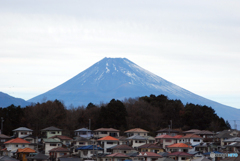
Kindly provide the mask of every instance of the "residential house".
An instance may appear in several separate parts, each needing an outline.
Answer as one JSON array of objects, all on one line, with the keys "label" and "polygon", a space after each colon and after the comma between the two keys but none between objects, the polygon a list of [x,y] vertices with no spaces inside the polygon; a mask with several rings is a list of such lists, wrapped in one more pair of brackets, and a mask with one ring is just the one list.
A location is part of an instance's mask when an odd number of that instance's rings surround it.
[{"label": "residential house", "polygon": [[43,138],[48,138],[52,137],[56,135],[62,135],[62,130],[53,126],[49,127],[46,128],[41,130],[41,131]]},{"label": "residential house", "polygon": [[130,156],[125,155],[127,154],[117,153],[112,153],[114,154],[107,155],[105,161],[111,160],[109,161],[124,161],[130,158],[128,157]]},{"label": "residential house", "polygon": [[62,156],[70,154],[70,150],[69,150],[66,148],[60,147],[56,147],[58,148],[54,148],[50,150],[49,151],[49,156],[52,161],[55,161],[53,160],[57,161],[59,157],[63,157]]},{"label": "residential house", "polygon": [[60,141],[61,141],[63,145],[68,146],[66,147],[70,147],[71,143],[73,140],[73,139],[67,136],[60,135],[56,135],[51,137],[49,137]]},{"label": "residential house", "polygon": [[142,152],[152,152],[157,153],[165,151],[164,150],[164,149],[156,144],[148,143],[149,144],[145,144],[138,147],[139,151]]},{"label": "residential house", "polygon": [[124,136],[118,136],[120,137],[116,137],[119,141],[119,145],[126,144],[128,144],[128,141],[126,137]]},{"label": "residential house", "polygon": [[18,128],[13,130],[13,134],[16,139],[17,137],[20,138],[30,135],[32,135],[33,130],[30,129],[25,127],[20,127]]},{"label": "residential house", "polygon": [[176,135],[172,138],[175,140],[175,143],[178,143],[178,140],[184,136],[182,135]]},{"label": "residential house", "polygon": [[18,149],[17,152],[17,158],[22,161],[27,161],[27,157],[28,157],[30,153],[36,153],[36,151],[30,148],[26,148],[22,149]]},{"label": "residential house", "polygon": [[141,157],[143,157],[145,161],[155,161],[159,159],[160,158],[162,158],[162,156],[153,152],[140,152],[138,156]]},{"label": "residential house", "polygon": [[213,141],[217,146],[218,144],[218,151],[223,145],[224,147],[224,142],[222,141],[229,139],[229,138],[233,138],[234,136],[232,135],[235,135],[235,131],[228,130],[224,130],[224,131],[218,133],[218,134],[213,137]]},{"label": "residential house", "polygon": [[24,148],[29,147],[30,142],[27,141],[23,139],[19,138],[15,138],[15,139],[8,140],[8,141],[4,143],[6,148],[7,148],[8,153],[9,151],[8,155],[10,156],[13,156],[17,151],[19,148]]},{"label": "residential house", "polygon": [[132,136],[131,136],[127,138],[128,142],[128,145],[134,148],[135,149],[139,148],[138,147],[147,143],[147,139],[142,136],[138,135],[134,135]]},{"label": "residential house", "polygon": [[176,161],[174,159],[166,157],[165,157],[158,159],[158,161]]},{"label": "residential house", "polygon": [[82,146],[75,149],[80,152],[79,153],[80,158],[87,159],[89,159],[94,155],[98,156],[99,155],[100,157],[99,153],[102,154],[104,150],[104,149],[96,145],[89,145],[85,146]]},{"label": "residential house", "polygon": [[207,138],[205,139],[210,138],[214,138],[212,137],[216,134],[210,131],[204,130],[201,131],[199,131],[195,133],[193,133],[202,137],[203,138]]},{"label": "residential house", "polygon": [[124,145],[118,145],[108,148],[111,149],[112,154],[113,153],[125,153],[123,154],[129,153],[136,152],[136,150],[133,150],[135,149],[127,145],[123,144]]},{"label": "residential house", "polygon": [[43,149],[45,153],[45,155],[48,155],[49,157],[49,152],[50,150],[55,148],[62,147],[62,142],[60,140],[51,138],[47,139],[46,138],[42,139],[42,142],[44,146],[43,145]]},{"label": "residential house", "polygon": [[179,134],[179,131],[178,130],[174,130],[169,128],[164,128],[166,129],[161,129],[157,131],[155,132],[157,132],[157,136],[164,135],[166,135],[175,136]]},{"label": "residential house", "polygon": [[119,137],[119,130],[111,128],[101,128],[94,130],[94,136],[93,134],[94,138],[98,138],[96,139],[102,138],[106,136]]},{"label": "residential house", "polygon": [[169,155],[169,158],[171,158],[178,161],[183,161],[192,159],[192,155],[185,152],[175,152],[173,153],[169,153],[168,157]]},{"label": "residential house", "polygon": [[177,143],[175,144],[174,144],[166,146],[166,151],[171,152],[188,152],[190,148],[191,150],[192,148],[192,147],[184,143]]},{"label": "residential house", "polygon": [[38,149],[37,148],[39,143],[38,142],[38,138],[33,136],[34,135],[25,135],[27,136],[22,136],[21,139],[23,139],[29,142],[30,142],[29,147],[29,148],[33,149],[37,151]]},{"label": "residential house", "polygon": [[41,153],[36,153],[38,154],[35,153],[31,153],[33,154],[29,154],[29,156],[27,158],[28,161],[49,161],[49,156],[47,156]]},{"label": "residential house", "polygon": [[90,145],[90,140],[87,138],[82,137],[78,136],[79,137],[75,137],[73,140],[71,145],[73,149],[72,150],[74,154],[77,152],[79,151],[75,149],[82,146],[85,146]]},{"label": "residential house", "polygon": [[135,129],[131,129],[124,132],[128,137],[136,135],[143,136],[148,136],[148,134],[149,132],[140,128],[133,128]]},{"label": "residential house", "polygon": [[116,145],[118,145],[119,140],[118,139],[111,136],[107,136],[102,138],[101,138],[97,140],[99,145],[104,149],[104,153],[108,153],[112,151],[106,151],[111,147],[112,147]]},{"label": "residential house", "polygon": [[167,146],[175,143],[175,140],[173,136],[167,135],[161,135],[156,137],[155,136],[156,143],[160,146],[165,149],[166,147]]},{"label": "residential house", "polygon": [[93,137],[93,135],[92,130],[90,130],[86,128],[81,128],[79,129],[78,129],[74,131],[75,135],[75,136],[79,136],[85,138],[89,138]]},{"label": "residential house", "polygon": [[233,137],[235,138],[230,138],[223,141],[226,148],[227,153],[228,152],[232,152],[239,153],[240,151],[240,137]]},{"label": "residential house", "polygon": [[0,134],[0,150],[4,149],[5,147],[4,143],[9,140],[11,139],[11,137],[3,134]]},{"label": "residential house", "polygon": [[197,135],[193,134],[188,134],[178,139],[178,143],[183,143],[188,144],[194,146],[200,144],[202,141],[203,143],[203,138]]},{"label": "residential house", "polygon": [[201,143],[200,144],[195,146],[195,150],[200,152],[205,153],[209,152],[213,150],[214,150],[216,149],[212,149],[211,143],[203,143],[205,142]]}]

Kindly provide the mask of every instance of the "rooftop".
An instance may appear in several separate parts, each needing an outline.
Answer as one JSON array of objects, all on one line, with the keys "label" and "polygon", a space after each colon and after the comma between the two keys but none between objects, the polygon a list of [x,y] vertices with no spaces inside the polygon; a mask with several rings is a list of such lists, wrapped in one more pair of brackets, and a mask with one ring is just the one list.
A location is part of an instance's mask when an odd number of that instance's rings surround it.
[{"label": "rooftop", "polygon": [[100,131],[104,131],[115,132],[119,132],[119,130],[111,128],[100,128],[93,131],[96,131],[94,132]]},{"label": "rooftop", "polygon": [[166,146],[169,148],[192,148],[192,147],[186,144],[182,143],[176,143],[174,144]]},{"label": "rooftop", "polygon": [[125,133],[134,132],[141,133],[145,132],[143,133],[147,133],[149,132],[145,130],[140,128],[133,128],[135,129],[131,129],[124,132]]},{"label": "rooftop", "polygon": [[105,157],[115,157],[124,158],[128,158],[130,157],[126,155],[121,153],[115,153],[113,154],[108,155]]},{"label": "rooftop", "polygon": [[202,137],[198,135],[194,134],[188,134],[180,138],[197,138],[202,139]]},{"label": "rooftop", "polygon": [[61,140],[71,140],[73,139],[67,136],[61,135],[56,135],[49,138],[59,138]]},{"label": "rooftop", "polygon": [[173,153],[169,153],[168,156],[193,156],[191,154],[184,152],[175,152]]},{"label": "rooftop", "polygon": [[161,158],[162,156],[153,152],[140,152],[138,156],[147,157],[156,157]]},{"label": "rooftop", "polygon": [[86,128],[81,128],[74,131],[77,132],[84,131],[85,133],[85,131],[89,132],[93,131]]},{"label": "rooftop", "polygon": [[108,136],[98,139],[98,141],[118,141],[120,140],[111,136]]},{"label": "rooftop", "polygon": [[23,149],[19,149],[18,148],[17,153],[36,153],[36,151],[30,148],[25,148]]},{"label": "rooftop", "polygon": [[34,131],[30,129],[25,127],[19,127],[19,128],[12,130],[15,131]]},{"label": "rooftop", "polygon": [[48,151],[50,152],[69,152],[71,151],[67,149],[62,147],[56,147],[58,148],[54,148],[50,150]]},{"label": "rooftop", "polygon": [[41,130],[42,131],[62,131],[62,130],[53,126],[49,127],[46,128]]},{"label": "rooftop", "polygon": [[168,135],[160,135],[154,138],[157,138],[155,139],[162,138],[171,138],[171,139],[175,137]]},{"label": "rooftop", "polygon": [[10,140],[5,142],[4,144],[9,144],[13,143],[20,144],[29,144],[31,143],[23,139],[19,138],[14,138],[16,139],[12,139]]}]

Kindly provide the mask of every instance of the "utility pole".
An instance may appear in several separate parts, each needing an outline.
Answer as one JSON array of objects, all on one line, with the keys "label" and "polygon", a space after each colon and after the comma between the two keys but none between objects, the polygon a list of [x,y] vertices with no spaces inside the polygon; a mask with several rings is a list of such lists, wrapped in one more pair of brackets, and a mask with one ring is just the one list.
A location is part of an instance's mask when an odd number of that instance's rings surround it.
[{"label": "utility pole", "polygon": [[171,131],[172,129],[172,120],[170,120],[171,124]]},{"label": "utility pole", "polygon": [[89,130],[91,130],[91,119],[89,119]]},{"label": "utility pole", "polygon": [[1,134],[3,134],[3,121],[4,123],[3,117],[1,117]]}]

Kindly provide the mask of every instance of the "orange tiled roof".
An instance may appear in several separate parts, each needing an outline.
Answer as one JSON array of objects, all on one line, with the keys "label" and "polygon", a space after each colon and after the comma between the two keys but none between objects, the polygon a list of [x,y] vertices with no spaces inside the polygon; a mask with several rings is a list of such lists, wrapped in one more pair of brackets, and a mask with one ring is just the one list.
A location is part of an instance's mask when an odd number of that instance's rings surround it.
[{"label": "orange tiled roof", "polygon": [[99,139],[97,140],[102,141],[100,140],[104,141],[118,141],[120,140],[110,136],[107,136]]},{"label": "orange tiled roof", "polygon": [[124,133],[133,132],[147,132],[147,133],[149,132],[145,130],[140,128],[133,128],[135,129],[131,129],[124,132]]},{"label": "orange tiled roof", "polygon": [[23,139],[19,138],[14,138],[16,139],[12,139],[10,140],[5,142],[4,144],[16,143],[20,144],[19,143],[25,144],[29,144],[31,143]]},{"label": "orange tiled roof", "polygon": [[175,138],[169,135],[158,135],[160,136],[155,137],[156,139],[161,138]]},{"label": "orange tiled roof", "polygon": [[194,134],[188,134],[182,137],[183,138],[203,138],[201,136]]},{"label": "orange tiled roof", "polygon": [[170,145],[166,146],[169,148],[192,148],[192,147],[186,144],[182,143],[178,143]]},{"label": "orange tiled roof", "polygon": [[18,149],[17,152],[20,153],[36,153],[36,151],[30,148],[25,148],[23,149]]}]

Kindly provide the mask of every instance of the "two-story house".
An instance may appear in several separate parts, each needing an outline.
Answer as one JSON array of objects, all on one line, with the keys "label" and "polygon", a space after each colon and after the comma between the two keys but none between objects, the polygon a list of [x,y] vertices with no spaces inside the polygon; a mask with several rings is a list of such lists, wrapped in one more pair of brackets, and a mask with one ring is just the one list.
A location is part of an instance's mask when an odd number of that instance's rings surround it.
[{"label": "two-story house", "polygon": [[128,145],[133,147],[135,149],[139,148],[138,147],[147,143],[147,139],[145,137],[137,135],[134,135],[127,138],[128,142]]},{"label": "two-story house", "polygon": [[160,146],[165,149],[167,145],[170,145],[175,143],[175,138],[173,136],[167,135],[161,135],[156,137],[155,136],[156,143]]},{"label": "two-story house", "polygon": [[164,128],[166,129],[161,129],[157,131],[155,132],[157,132],[157,136],[164,135],[174,136],[179,134],[179,131],[168,128]]},{"label": "two-story house", "polygon": [[109,136],[107,136],[102,138],[101,138],[97,140],[99,145],[104,149],[104,153],[109,153],[112,151],[107,151],[108,148],[109,150],[109,148],[114,146],[117,145],[118,145],[119,139]]},{"label": "two-story house", "polygon": [[98,138],[96,139],[102,138],[107,136],[118,137],[119,137],[119,130],[111,128],[100,128],[95,130],[94,131],[94,138]]},{"label": "two-story house", "polygon": [[46,128],[41,130],[41,131],[43,138],[48,138],[52,137],[56,135],[62,135],[62,130],[53,126],[49,127]]},{"label": "two-story house", "polygon": [[13,134],[16,139],[17,137],[20,138],[27,136],[32,135],[33,130],[30,129],[25,127],[20,127],[18,128],[13,130]]},{"label": "two-story house", "polygon": [[45,155],[48,155],[49,157],[49,151],[54,148],[62,147],[62,142],[60,140],[51,138],[47,139],[45,138],[41,140],[43,141],[42,142],[44,146],[43,145],[43,149],[45,153]]},{"label": "two-story house", "polygon": [[203,143],[203,138],[200,136],[193,134],[188,134],[178,139],[178,143],[184,143],[194,146],[200,144],[202,141]]},{"label": "two-story house", "polygon": [[74,131],[75,136],[81,136],[79,137],[89,138],[93,137],[93,135],[92,130],[90,130],[86,128],[81,128]]},{"label": "two-story house", "polygon": [[14,138],[16,139],[12,139],[4,143],[6,148],[9,153],[9,154],[7,155],[12,156],[16,153],[19,148],[24,148],[29,147],[30,142],[26,141],[26,140],[19,138]]}]

